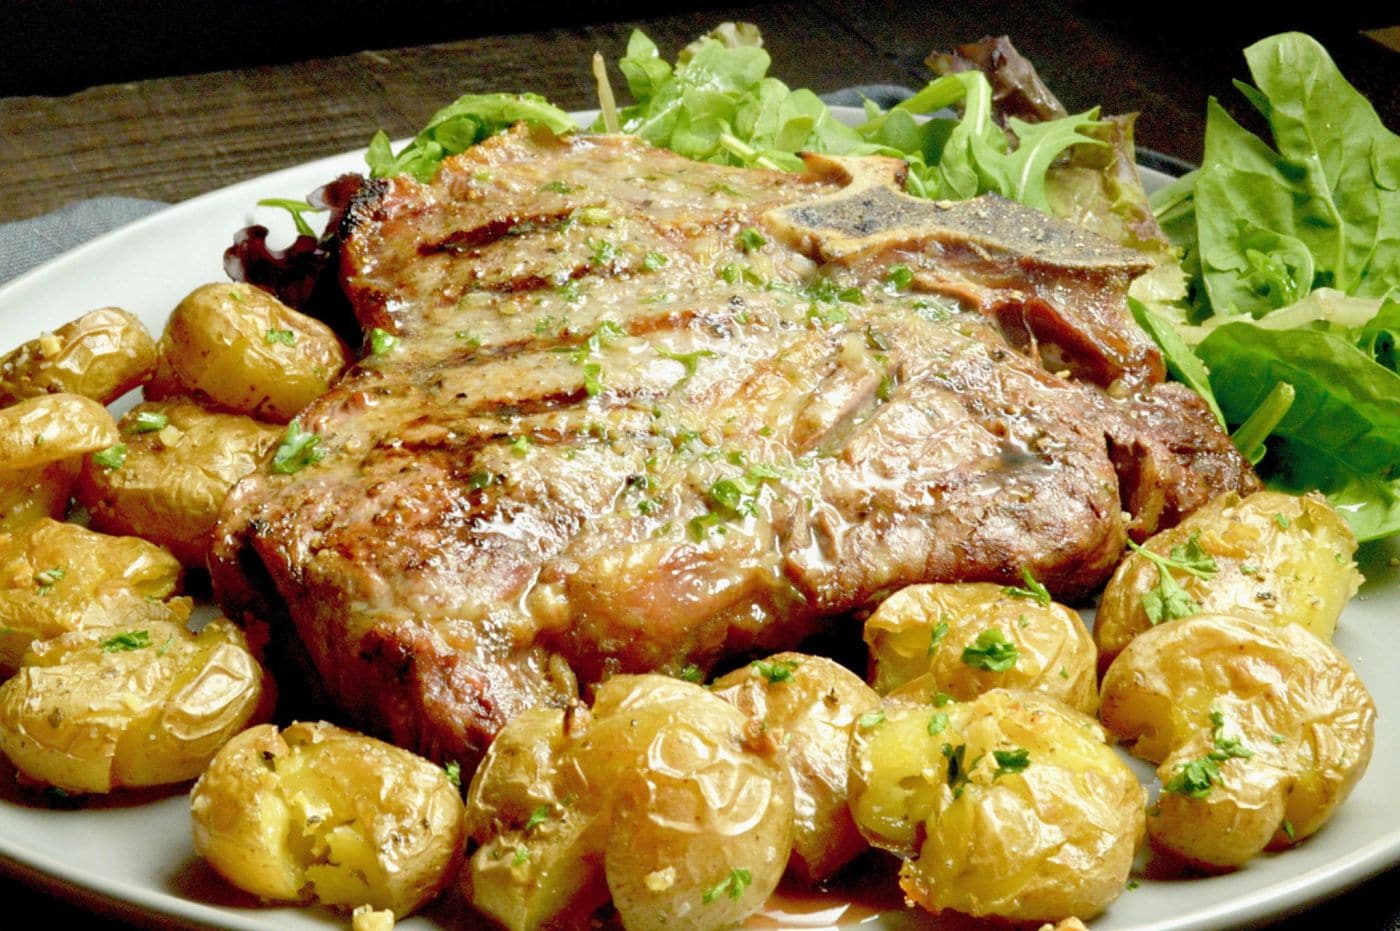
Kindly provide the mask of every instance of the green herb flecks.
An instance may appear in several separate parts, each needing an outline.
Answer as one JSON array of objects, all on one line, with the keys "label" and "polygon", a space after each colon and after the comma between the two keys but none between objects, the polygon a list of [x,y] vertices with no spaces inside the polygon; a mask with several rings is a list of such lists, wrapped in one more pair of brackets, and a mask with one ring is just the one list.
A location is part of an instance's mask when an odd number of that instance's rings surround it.
[{"label": "green herb flecks", "polygon": [[770,684],[776,684],[789,681],[800,664],[796,661],[790,660],[775,660],[767,661],[759,660],[751,664],[754,674],[763,678]]},{"label": "green herb flecks", "polygon": [[382,355],[393,349],[398,344],[398,338],[382,328],[374,327],[369,331],[369,342],[372,355]]},{"label": "green herb flecks", "polygon": [[1024,748],[1018,748],[1014,750],[993,750],[993,756],[997,766],[993,773],[993,780],[997,779],[1004,775],[1017,774],[1025,771],[1030,765],[1029,751]]},{"label": "green herb flecks", "polygon": [[297,339],[296,334],[293,330],[270,328],[264,334],[264,340],[267,345],[272,345],[279,344],[289,346],[295,346]]},{"label": "green herb flecks", "polygon": [[92,454],[92,462],[108,470],[118,470],[123,467],[127,456],[128,449],[125,444],[117,444]]},{"label": "green herb flecks", "polygon": [[100,647],[103,653],[127,652],[146,648],[151,645],[150,636],[148,630],[137,630],[121,633],[100,642]]},{"label": "green herb flecks", "polygon": [[1052,601],[1050,593],[1034,576],[1028,568],[1022,568],[1021,575],[1027,587],[1004,586],[1001,592],[1009,596],[1034,600],[1043,607],[1048,607]]},{"label": "green herb flecks", "polygon": [[708,905],[724,896],[737,901],[742,897],[744,892],[752,884],[752,875],[748,869],[740,868],[735,868],[720,882],[704,890],[702,894],[702,904]]},{"label": "green herb flecks", "polygon": [[1199,612],[1199,606],[1179,584],[1171,570],[1176,569],[1203,580],[1211,580],[1218,572],[1218,567],[1213,557],[1201,548],[1198,541],[1199,531],[1191,534],[1186,543],[1173,546],[1168,555],[1164,556],[1128,541],[1129,547],[1155,565],[1158,571],[1158,584],[1141,595],[1141,602],[1146,615],[1152,624],[1190,616]]},{"label": "green herb flecks", "polygon": [[1019,650],[1000,629],[992,628],[981,632],[974,643],[963,650],[960,658],[964,664],[972,668],[998,673],[1005,672],[1014,667],[1019,657]]},{"label": "green herb flecks", "polygon": [[168,415],[162,412],[145,410],[136,412],[124,422],[124,432],[135,434],[139,434],[159,431],[165,428],[169,423]]},{"label": "green herb flecks", "polygon": [[298,421],[294,420],[289,423],[275,452],[271,464],[271,470],[277,474],[295,474],[303,469],[320,461],[326,456],[327,452],[321,445],[321,437],[315,433],[304,431]]}]

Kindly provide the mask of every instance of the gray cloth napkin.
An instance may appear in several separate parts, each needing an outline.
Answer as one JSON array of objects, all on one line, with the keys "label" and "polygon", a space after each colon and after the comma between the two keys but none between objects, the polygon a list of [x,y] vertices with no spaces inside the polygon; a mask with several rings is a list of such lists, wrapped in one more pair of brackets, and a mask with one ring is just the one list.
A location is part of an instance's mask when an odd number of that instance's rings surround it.
[{"label": "gray cloth napkin", "polygon": [[76,202],[42,216],[0,225],[0,284],[99,235],[164,208],[166,204],[154,201],[121,197],[102,197]]}]

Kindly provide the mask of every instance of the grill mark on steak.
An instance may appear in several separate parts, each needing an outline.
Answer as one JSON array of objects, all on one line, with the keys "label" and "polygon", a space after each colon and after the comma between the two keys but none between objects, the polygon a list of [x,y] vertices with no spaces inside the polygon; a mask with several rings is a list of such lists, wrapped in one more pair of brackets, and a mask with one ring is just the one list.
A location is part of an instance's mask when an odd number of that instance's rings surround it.
[{"label": "grill mark on steak", "polygon": [[[748,651],[783,648],[906,583],[958,579],[1016,582],[1027,568],[1062,598],[1088,592],[1108,575],[1127,539],[1187,512],[1214,491],[1252,488],[1253,475],[1199,405],[1183,404],[1121,305],[1133,260],[1059,230],[1004,233],[1005,208],[987,206],[984,226],[926,228],[926,210],[866,190],[861,214],[832,213],[866,170],[897,180],[897,164],[814,159],[804,175],[698,165],[624,137],[559,138],[517,129],[449,160],[431,186],[398,177],[357,202],[341,248],[344,288],[363,321],[401,334],[394,352],[368,359],[300,416],[303,428],[321,435],[327,458],[292,477],[259,472],[237,485],[220,518],[211,572],[226,611],[263,616],[297,646],[344,717],[411,747],[470,766],[506,719],[528,706],[564,703],[607,673],[714,663]],[[418,249],[521,216],[575,217],[456,251]],[[910,291],[884,287],[889,264],[917,269]],[[897,203],[899,224],[878,225],[871,205]],[[755,251],[738,243],[749,225],[769,240]],[[1099,386],[1116,382],[1127,400],[1115,401]],[[1016,214],[1018,224],[1052,224],[1046,217]],[[1027,319],[1021,345],[1008,314]],[[665,269],[645,267],[650,252],[666,257]]]}]

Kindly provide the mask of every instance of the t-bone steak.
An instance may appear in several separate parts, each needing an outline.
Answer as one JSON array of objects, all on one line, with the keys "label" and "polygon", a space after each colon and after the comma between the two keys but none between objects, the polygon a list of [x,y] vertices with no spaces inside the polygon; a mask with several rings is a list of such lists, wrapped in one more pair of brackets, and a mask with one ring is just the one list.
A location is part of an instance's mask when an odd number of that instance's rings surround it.
[{"label": "t-bone steak", "polygon": [[264,469],[238,484],[221,514],[212,566],[217,597],[234,616],[262,618],[343,718],[438,759],[473,763],[506,720],[529,706],[564,703],[612,671],[706,669],[741,654],[783,649],[906,584],[953,579],[1021,583],[1023,569],[1067,599],[1101,585],[1126,546],[1225,490],[1249,491],[1258,483],[1194,393],[1164,382],[1161,356],[1125,310],[1125,289],[1147,266],[1141,256],[997,196],[944,204],[905,196],[900,161],[810,156],[802,174],[700,164],[622,136],[555,136],[518,127],[447,161],[430,185],[405,177],[364,183],[339,230],[342,285],[361,324],[395,336],[299,417],[325,457],[290,476]]}]

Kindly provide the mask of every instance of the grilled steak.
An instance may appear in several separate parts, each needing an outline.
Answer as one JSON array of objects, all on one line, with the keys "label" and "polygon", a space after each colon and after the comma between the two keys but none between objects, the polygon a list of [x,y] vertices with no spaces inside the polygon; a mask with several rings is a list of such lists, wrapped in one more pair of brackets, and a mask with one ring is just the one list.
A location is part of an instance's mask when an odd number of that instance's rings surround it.
[{"label": "grilled steak", "polygon": [[394,333],[396,345],[367,359],[299,418],[328,455],[293,476],[258,473],[241,483],[224,506],[212,565],[217,595],[231,613],[270,618],[341,712],[359,724],[440,759],[474,760],[507,718],[532,705],[563,702],[610,672],[709,666],[736,654],[789,647],[824,624],[910,582],[957,579],[1017,582],[1027,569],[1063,598],[1085,594],[1104,580],[1132,532],[1142,536],[1225,489],[1250,490],[1256,481],[1194,394],[1162,382],[1159,354],[1126,314],[1123,295],[1140,258],[1001,198],[940,205],[904,197],[900,162],[814,158],[800,175],[699,164],[621,136],[565,138],[516,129],[449,161],[430,186],[404,178],[365,184],[341,231],[342,283],[362,325]]}]

